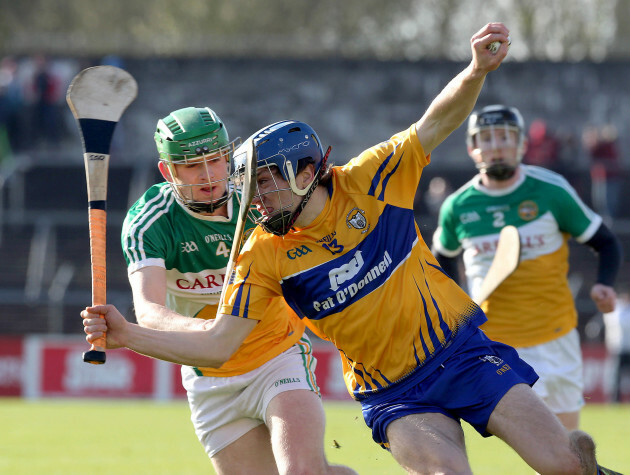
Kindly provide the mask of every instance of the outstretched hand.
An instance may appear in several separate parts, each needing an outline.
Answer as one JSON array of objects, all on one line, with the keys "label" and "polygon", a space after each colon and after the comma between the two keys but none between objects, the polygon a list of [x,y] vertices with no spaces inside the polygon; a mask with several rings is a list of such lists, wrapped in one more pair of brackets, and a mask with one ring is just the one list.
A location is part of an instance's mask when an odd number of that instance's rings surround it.
[{"label": "outstretched hand", "polygon": [[100,305],[98,306],[88,307],[80,313],[83,320],[84,332],[87,334],[86,339],[90,344],[107,333],[107,349],[119,348],[125,346],[126,331],[129,324],[126,320],[113,305]]},{"label": "outstretched hand", "polygon": [[[489,72],[497,69],[507,54],[510,43],[509,31],[503,23],[490,23],[486,25],[471,38],[471,45],[473,58],[472,61],[473,68],[483,75]],[[489,48],[491,44],[497,41],[501,43],[495,53]]]}]

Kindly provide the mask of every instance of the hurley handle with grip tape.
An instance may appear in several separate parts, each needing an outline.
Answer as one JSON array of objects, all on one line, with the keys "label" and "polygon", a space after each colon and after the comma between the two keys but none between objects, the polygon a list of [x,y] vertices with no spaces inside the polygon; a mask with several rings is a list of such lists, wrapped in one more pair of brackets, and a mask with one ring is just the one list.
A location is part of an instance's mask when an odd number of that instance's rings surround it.
[{"label": "hurley handle with grip tape", "polygon": [[[97,66],[85,69],[75,76],[68,89],[66,97],[69,106],[77,122],[82,138],[87,185],[89,212],[89,228],[92,278],[92,305],[106,305],[106,219],[107,185],[111,142],[115,128],[123,113],[137,95],[137,82],[128,72],[113,66]],[[83,360],[88,363],[103,364],[106,360],[106,337],[104,336],[93,343],[91,349],[83,354]]]}]

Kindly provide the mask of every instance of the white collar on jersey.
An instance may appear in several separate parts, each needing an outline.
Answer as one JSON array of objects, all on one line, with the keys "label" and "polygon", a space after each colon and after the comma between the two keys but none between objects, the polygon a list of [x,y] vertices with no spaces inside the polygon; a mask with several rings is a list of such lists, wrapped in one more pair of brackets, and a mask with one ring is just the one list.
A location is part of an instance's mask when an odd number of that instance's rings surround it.
[{"label": "white collar on jersey", "polygon": [[474,188],[481,192],[490,196],[504,196],[509,194],[516,190],[525,180],[527,174],[525,165],[521,164],[519,167],[519,176],[515,182],[510,186],[506,188],[498,189],[490,189],[484,186],[481,182],[481,178],[480,174],[476,175],[473,179],[473,184]]}]

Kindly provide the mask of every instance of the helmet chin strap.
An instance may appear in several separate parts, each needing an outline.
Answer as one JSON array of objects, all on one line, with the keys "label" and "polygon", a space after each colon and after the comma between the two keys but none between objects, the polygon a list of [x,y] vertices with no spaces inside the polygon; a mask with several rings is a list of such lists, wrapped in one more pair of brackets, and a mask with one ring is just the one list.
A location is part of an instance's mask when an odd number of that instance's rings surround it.
[{"label": "helmet chin strap", "polygon": [[497,163],[484,168],[482,171],[490,178],[499,181],[505,181],[513,177],[516,171],[516,166],[513,166],[502,163]]},{"label": "helmet chin strap", "polygon": [[197,213],[211,213],[218,209],[226,204],[229,198],[227,192],[222,197],[217,200],[213,202],[205,202],[187,201],[183,201],[183,205],[187,207],[190,210]]}]

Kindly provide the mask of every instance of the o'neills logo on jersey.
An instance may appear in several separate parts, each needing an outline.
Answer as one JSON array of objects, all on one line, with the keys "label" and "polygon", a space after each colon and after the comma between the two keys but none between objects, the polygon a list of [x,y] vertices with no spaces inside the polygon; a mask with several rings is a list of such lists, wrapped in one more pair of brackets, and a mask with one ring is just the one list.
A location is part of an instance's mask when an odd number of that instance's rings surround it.
[{"label": "o'neills logo on jersey", "polygon": [[[329,272],[329,277],[331,285],[331,290],[335,291],[334,296],[329,297],[322,301],[313,301],[313,307],[316,311],[327,310],[334,307],[337,304],[342,304],[350,297],[355,295],[368,284],[386,272],[388,268],[392,265],[392,260],[387,251],[384,252],[382,260],[374,266],[365,272],[363,268],[365,264],[362,255],[361,251],[357,251],[352,259],[346,264]],[[350,281],[349,285],[342,287],[342,285]],[[363,272],[364,272],[358,280],[357,277]]]},{"label": "o'neills logo on jersey", "polygon": [[529,221],[537,217],[539,213],[538,205],[533,201],[529,200],[521,203],[518,208],[518,213],[520,218],[524,220]]},{"label": "o'neills logo on jersey", "polygon": [[365,211],[355,207],[347,214],[346,221],[348,228],[354,228],[362,231],[362,235],[369,230],[369,227],[365,215]]},{"label": "o'neills logo on jersey", "polygon": [[322,244],[322,247],[330,252],[334,255],[343,252],[344,246],[338,243],[336,237],[336,231],[332,232],[334,233],[329,234],[321,239],[320,238],[317,242]]}]

